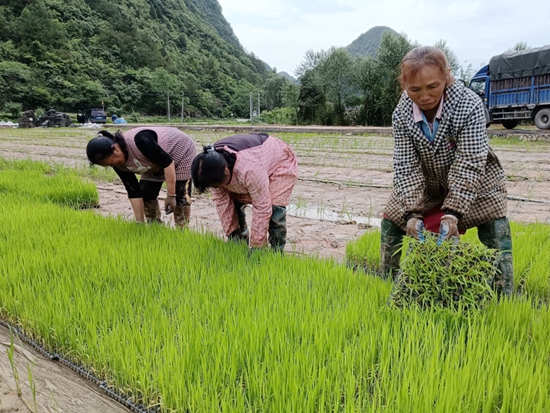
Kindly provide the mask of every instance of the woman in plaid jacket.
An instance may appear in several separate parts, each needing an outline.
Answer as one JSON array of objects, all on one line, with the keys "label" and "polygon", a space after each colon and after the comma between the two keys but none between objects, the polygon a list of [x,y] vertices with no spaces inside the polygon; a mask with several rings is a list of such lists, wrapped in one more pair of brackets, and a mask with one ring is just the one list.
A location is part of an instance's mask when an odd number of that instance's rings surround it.
[{"label": "woman in plaid jacket", "polygon": [[400,82],[404,92],[393,114],[392,122],[395,142],[394,151],[394,189],[386,207],[382,223],[381,248],[382,274],[395,276],[399,267],[399,249],[404,235],[417,237],[425,223],[437,221],[435,228],[426,225],[428,229],[440,233],[440,241],[450,238],[456,238],[468,228],[477,227],[480,241],[487,246],[501,251],[498,265],[499,279],[495,280],[494,287],[499,293],[511,294],[513,287],[513,277],[511,233],[507,217],[507,196],[504,171],[497,157],[489,146],[483,106],[479,97],[460,82],[455,82],[444,54],[434,47],[420,47],[414,49],[405,56],[401,64]]}]

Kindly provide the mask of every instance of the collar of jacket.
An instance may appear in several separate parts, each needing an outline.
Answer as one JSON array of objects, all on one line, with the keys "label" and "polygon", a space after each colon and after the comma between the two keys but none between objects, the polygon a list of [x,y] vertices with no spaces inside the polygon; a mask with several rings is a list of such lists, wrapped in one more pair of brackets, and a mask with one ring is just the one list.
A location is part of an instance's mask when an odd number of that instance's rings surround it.
[{"label": "collar of jacket", "polygon": [[398,107],[407,124],[412,125],[411,130],[414,135],[415,141],[420,142],[435,153],[441,144],[446,142],[446,137],[448,130],[448,124],[459,101],[463,95],[465,90],[463,83],[456,80],[452,86],[445,88],[444,105],[442,114],[433,144],[425,137],[419,125],[414,122],[413,108],[412,107],[413,102],[404,91],[398,104]]}]

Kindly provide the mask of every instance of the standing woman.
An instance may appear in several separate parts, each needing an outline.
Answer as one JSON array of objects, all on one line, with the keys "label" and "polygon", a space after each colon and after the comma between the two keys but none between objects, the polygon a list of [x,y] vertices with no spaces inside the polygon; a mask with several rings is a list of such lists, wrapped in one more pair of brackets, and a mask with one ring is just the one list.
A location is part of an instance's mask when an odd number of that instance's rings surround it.
[{"label": "standing woman", "polygon": [[[212,146],[205,146],[203,152],[194,159],[191,169],[194,183],[199,192],[204,192],[207,187],[211,190],[224,231],[228,238],[248,240],[251,248],[263,248],[268,242],[274,250],[283,251],[286,243],[286,207],[289,203],[292,191],[297,179],[297,162],[295,154],[287,143],[267,134],[232,135],[218,141]],[[247,227],[243,206],[252,204],[252,221],[250,237]]]},{"label": "standing woman", "polygon": [[381,230],[381,271],[386,276],[395,276],[399,267],[399,251],[404,235],[417,237],[425,225],[436,218],[435,232],[439,232],[439,242],[451,238],[458,239],[460,233],[471,227],[477,227],[479,240],[488,247],[499,251],[498,274],[493,286],[497,293],[509,295],[513,292],[513,272],[511,230],[507,218],[507,194],[503,169],[497,157],[489,146],[482,101],[475,93],[459,82],[455,82],[444,54],[434,47],[418,47],[409,52],[401,62],[400,82],[404,92],[393,114],[394,152],[394,188],[384,213]]},{"label": "standing woman", "polygon": [[[187,226],[190,217],[191,203],[190,197],[192,186],[190,172],[190,166],[196,154],[195,144],[190,137],[176,128],[166,127],[141,127],[131,129],[123,133],[119,131],[114,135],[106,131],[100,131],[98,135],[89,141],[86,149],[88,158],[91,163],[106,167],[111,166],[121,179],[126,189],[137,222],[161,222],[161,217],[158,201],[158,197],[162,184],[166,180],[167,192],[165,203],[165,210],[167,214],[174,212],[174,219],[177,226],[183,228]],[[135,174],[141,174],[139,182]]]}]

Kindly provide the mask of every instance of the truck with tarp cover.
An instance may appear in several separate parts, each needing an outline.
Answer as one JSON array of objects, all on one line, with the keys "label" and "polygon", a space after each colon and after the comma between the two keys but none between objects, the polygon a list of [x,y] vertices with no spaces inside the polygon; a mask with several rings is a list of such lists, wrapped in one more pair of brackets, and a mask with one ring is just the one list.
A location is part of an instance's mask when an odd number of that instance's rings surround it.
[{"label": "truck with tarp cover", "polygon": [[550,129],[550,45],[528,49],[520,51],[504,53],[491,58],[489,64],[480,69],[472,79],[469,86],[481,97],[484,103],[487,126],[493,123],[501,123],[505,128],[512,129],[518,125],[521,120],[533,120],[538,129]]}]

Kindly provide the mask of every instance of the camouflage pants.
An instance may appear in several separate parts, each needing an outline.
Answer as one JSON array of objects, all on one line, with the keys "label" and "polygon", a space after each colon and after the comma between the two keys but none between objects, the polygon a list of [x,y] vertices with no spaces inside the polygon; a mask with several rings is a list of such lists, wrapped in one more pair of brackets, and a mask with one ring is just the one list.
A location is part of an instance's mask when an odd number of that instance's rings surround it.
[{"label": "camouflage pants", "polygon": [[500,218],[489,222],[482,225],[478,226],[478,236],[480,241],[489,248],[495,249],[500,252],[497,264],[497,274],[492,286],[498,295],[505,295],[509,296],[513,293],[514,287],[513,267],[512,246],[511,232],[509,223],[507,218]]},{"label": "camouflage pants", "polygon": [[144,200],[144,213],[147,223],[161,223],[161,214],[158,201],[157,199],[153,200]]},{"label": "camouflage pants", "polygon": [[[176,207],[174,211],[174,220],[177,227],[182,228],[186,228],[189,222],[191,207],[191,196],[192,184],[191,180],[176,180]],[[144,180],[140,180],[140,187],[143,195],[144,207],[144,215],[148,223],[161,223],[161,214],[158,200],[158,196],[163,183]]]},{"label": "camouflage pants", "polygon": [[[480,241],[489,248],[495,249],[500,252],[497,264],[497,274],[496,278],[493,282],[492,286],[498,295],[512,295],[514,287],[513,276],[512,245],[510,226],[507,218],[499,218],[478,226],[478,236]],[[381,264],[380,273],[383,278],[390,278],[395,279],[399,270],[399,266],[401,254],[399,252],[405,232],[398,226],[390,220],[383,218],[381,226]]]},{"label": "camouflage pants", "polygon": [[395,280],[399,270],[400,260],[401,253],[398,253],[401,248],[404,237],[406,233],[389,219],[383,218],[381,224],[381,264],[380,273],[383,278],[389,278]]}]

